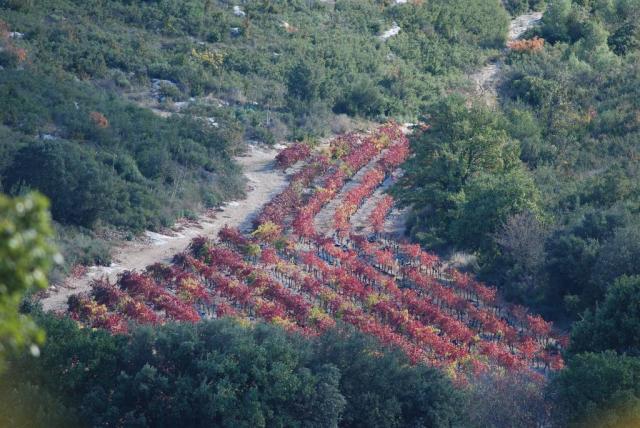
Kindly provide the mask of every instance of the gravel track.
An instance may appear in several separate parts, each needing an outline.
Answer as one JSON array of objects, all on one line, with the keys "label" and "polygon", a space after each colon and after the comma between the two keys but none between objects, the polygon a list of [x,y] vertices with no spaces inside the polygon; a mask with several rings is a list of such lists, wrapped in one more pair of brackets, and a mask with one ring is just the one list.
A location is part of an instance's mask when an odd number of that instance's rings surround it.
[{"label": "gravel track", "polygon": [[274,168],[274,160],[278,150],[252,146],[247,155],[236,159],[243,168],[248,182],[247,197],[243,200],[229,202],[212,216],[201,216],[198,221],[189,223],[179,222],[173,227],[170,235],[151,232],[145,233],[147,239],[121,242],[113,251],[113,263],[109,267],[99,266],[90,267],[85,275],[79,278],[68,277],[63,285],[50,287],[46,295],[41,301],[44,311],[65,311],[68,296],[89,290],[91,281],[96,278],[105,277],[114,281],[119,273],[128,270],[144,270],[147,266],[157,262],[169,262],[173,255],[185,249],[193,238],[200,235],[214,237],[225,224],[247,230],[251,227],[251,221],[264,204],[284,188],[287,181],[285,174]]}]

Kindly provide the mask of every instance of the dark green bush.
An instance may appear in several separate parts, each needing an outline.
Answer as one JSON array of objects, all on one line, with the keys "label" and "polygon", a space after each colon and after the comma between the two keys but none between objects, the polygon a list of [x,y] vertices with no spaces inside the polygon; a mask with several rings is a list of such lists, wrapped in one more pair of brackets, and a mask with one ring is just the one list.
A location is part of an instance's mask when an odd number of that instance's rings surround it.
[{"label": "dark green bush", "polygon": [[[0,425],[23,420],[24,415],[32,414],[31,426],[63,426],[71,413],[76,415],[75,426],[111,426],[115,425],[167,427],[234,426],[258,427],[271,426],[336,426],[363,427],[414,426],[447,427],[459,420],[458,404],[461,396],[438,369],[422,366],[411,366],[399,351],[383,348],[370,338],[346,331],[337,331],[316,339],[293,336],[276,327],[261,324],[245,327],[230,319],[191,324],[171,324],[155,328],[134,328],[131,336],[111,335],[103,331],[81,329],[71,320],[45,316],[38,321],[46,329],[48,338],[39,359],[25,355],[12,359],[10,369],[0,380]],[[44,409],[52,414],[46,421],[41,413]]]}]

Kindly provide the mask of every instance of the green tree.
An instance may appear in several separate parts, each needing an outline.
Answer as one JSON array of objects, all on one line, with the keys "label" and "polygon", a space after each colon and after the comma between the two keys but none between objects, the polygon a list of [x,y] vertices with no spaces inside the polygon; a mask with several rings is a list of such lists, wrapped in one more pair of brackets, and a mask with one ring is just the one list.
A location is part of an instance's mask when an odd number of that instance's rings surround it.
[{"label": "green tree", "polygon": [[561,231],[551,236],[547,248],[546,269],[549,277],[546,293],[546,300],[560,302],[567,296],[575,296],[579,299],[578,306],[574,308],[580,311],[594,303],[594,296],[598,294],[594,289],[592,282],[592,270],[597,261],[600,248],[597,238],[577,235],[566,231]]},{"label": "green tree", "polygon": [[[615,208],[605,211],[589,207],[578,219],[551,235],[546,244],[546,269],[548,276],[545,300],[551,306],[565,300],[572,305],[566,308],[575,315],[592,306],[604,297],[607,287],[613,283],[615,279],[624,274],[631,275],[638,273],[634,259],[640,252],[639,244],[633,240],[638,236],[635,224],[628,212],[623,208]],[[602,197],[611,195],[612,191],[604,192]]]},{"label": "green tree", "polygon": [[516,169],[507,173],[501,174],[478,174],[465,186],[463,198],[456,214],[450,225],[450,232],[452,240],[463,247],[491,251],[493,244],[493,235],[510,216],[527,211],[533,213],[537,213],[539,197],[531,176],[523,169]]},{"label": "green tree", "polygon": [[74,428],[85,426],[79,422],[77,414],[73,410],[62,403],[59,396],[53,394],[42,387],[29,382],[8,386],[0,384],[0,392],[2,396],[0,403],[0,424],[4,427],[25,427]]},{"label": "green tree", "polygon": [[640,421],[640,359],[627,356],[621,356],[612,351],[601,353],[591,353],[579,354],[570,360],[567,367],[551,382],[549,389],[555,409],[555,417],[561,426],[600,428],[613,428],[637,426]]},{"label": "green tree", "polygon": [[515,16],[526,12],[529,10],[540,10],[545,4],[545,0],[504,0],[503,3],[504,7],[509,11],[512,16]]},{"label": "green tree", "polygon": [[106,213],[113,208],[116,201],[117,186],[105,170],[88,151],[73,143],[56,141],[30,144],[17,153],[13,163],[6,173],[5,186],[18,192],[22,188],[37,189],[52,199],[51,211],[54,218],[59,221],[89,227],[100,217],[104,218]]},{"label": "green tree", "polygon": [[[66,426],[62,423],[69,414],[78,413],[77,421],[71,426],[236,427],[280,426],[285,427],[402,427],[406,426],[449,427],[459,420],[458,402],[462,398],[447,378],[437,369],[423,365],[413,366],[401,352],[383,347],[374,339],[346,329],[335,330],[318,339],[288,334],[274,325],[260,324],[245,326],[230,318],[195,324],[170,324],[159,327],[133,327],[130,336],[112,335],[104,331],[79,328],[72,319],[39,314],[38,323],[46,328],[48,339],[39,358],[20,356],[9,360],[10,368],[0,379],[0,426],[32,411],[46,409],[56,416],[53,421],[34,417],[30,426]],[[33,398],[27,394],[29,390],[38,392]]]},{"label": "green tree", "polygon": [[600,250],[598,259],[593,268],[593,280],[594,286],[599,294],[597,297],[602,298],[610,285],[618,278],[624,275],[640,275],[640,244],[640,222],[636,220],[624,227],[619,228],[615,231],[614,235],[604,242]]},{"label": "green tree", "polygon": [[355,83],[339,98],[333,108],[333,111],[337,113],[345,113],[352,116],[359,115],[367,117],[375,117],[384,113],[385,109],[385,100],[381,92],[377,86],[371,82],[366,80],[362,80]]},{"label": "green tree", "polygon": [[347,402],[340,426],[348,427],[454,427],[461,418],[459,407],[462,397],[442,372],[435,368],[420,364],[415,366],[409,365],[406,356],[399,351],[375,353],[374,349],[379,349],[379,344],[370,336],[354,333],[346,335],[338,329],[323,336],[313,355],[318,362],[333,364],[341,371],[340,390]]},{"label": "green tree", "polygon": [[581,27],[581,38],[576,44],[576,48],[581,58],[588,58],[590,62],[600,69],[604,68],[612,61],[616,58],[615,54],[609,49],[608,40],[609,34],[604,25],[595,20],[590,20]]},{"label": "green tree", "polygon": [[494,239],[499,251],[492,265],[493,270],[501,273],[504,279],[501,283],[507,297],[524,303],[539,302],[544,296],[544,282],[545,242],[549,235],[548,227],[533,212],[525,211],[524,212],[509,216],[495,235]]},{"label": "green tree", "polygon": [[12,199],[0,194],[0,370],[4,369],[4,360],[8,353],[31,344],[31,352],[35,354],[39,353],[37,346],[44,338],[44,333],[38,328],[30,317],[19,312],[19,306],[26,293],[47,286],[47,275],[57,254],[50,242],[52,231],[48,209],[48,203],[44,197],[34,194]]},{"label": "green tree", "polygon": [[302,59],[293,66],[287,73],[286,80],[287,95],[289,99],[290,108],[295,112],[303,112],[321,97],[321,93],[324,77],[322,73],[323,68],[321,64],[311,64],[310,61]]},{"label": "green tree", "polygon": [[[508,136],[501,116],[484,106],[474,105],[469,108],[462,97],[450,97],[438,104],[428,120],[431,128],[412,137],[412,147],[415,154],[405,165],[406,172],[394,190],[401,203],[413,207],[413,222],[411,234],[423,242],[432,245],[450,243],[473,249],[477,248],[498,225],[517,210],[513,200],[502,200],[491,206],[486,199],[487,192],[499,189],[505,199],[516,196],[522,200],[517,201],[523,208],[532,206],[521,199],[531,196],[529,180],[523,171],[517,172],[521,167],[518,144]],[[489,213],[490,223],[473,237],[458,235],[451,229],[455,222],[462,218],[461,228],[466,220],[474,222],[473,215],[470,211],[475,206],[481,206],[485,215]],[[505,178],[505,185],[501,185],[499,176]]]},{"label": "green tree", "polygon": [[622,25],[612,34],[608,38],[607,42],[615,54],[620,55],[625,55],[630,52],[634,51],[640,47],[640,27],[637,22],[627,22]]},{"label": "green tree", "polygon": [[597,352],[607,350],[614,350],[620,353],[627,353],[631,355],[640,356],[640,276],[623,276],[614,282],[607,291],[604,302],[596,308],[595,312],[588,310],[582,319],[575,324],[572,333],[572,338],[569,350],[572,354],[589,351]]},{"label": "green tree", "polygon": [[542,33],[545,38],[551,42],[562,41],[569,41],[569,36],[567,26],[568,21],[571,10],[571,0],[559,0],[553,2],[549,7],[543,17],[542,25]]},{"label": "green tree", "polygon": [[559,0],[550,3],[549,7],[543,17],[541,32],[544,38],[552,43],[559,42],[574,42],[580,39],[585,33],[585,24],[590,27],[594,22],[589,19],[589,8],[571,2],[571,0]]}]

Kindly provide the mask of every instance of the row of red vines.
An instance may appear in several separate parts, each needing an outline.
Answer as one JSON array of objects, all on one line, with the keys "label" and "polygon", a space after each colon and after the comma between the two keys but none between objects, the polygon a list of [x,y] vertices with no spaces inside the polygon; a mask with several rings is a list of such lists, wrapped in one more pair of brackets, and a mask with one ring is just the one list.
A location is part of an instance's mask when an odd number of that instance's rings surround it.
[{"label": "row of red vines", "polygon": [[388,151],[379,162],[383,172],[389,169],[393,163],[400,164],[399,159],[407,156],[409,148],[408,141],[397,124],[391,123],[380,128],[376,134],[367,138],[359,145],[353,145],[349,139],[346,143],[342,140],[336,143],[337,151],[341,152],[340,147],[347,145],[350,149],[347,155],[343,157],[343,167],[334,169],[322,182],[321,186],[307,200],[303,207],[299,209],[293,223],[294,232],[300,237],[309,238],[315,237],[317,233],[313,224],[313,219],[328,202],[335,198],[348,179],[364,166],[387,146],[391,145]]},{"label": "row of red vines", "polygon": [[288,168],[300,161],[305,160],[311,155],[312,151],[310,145],[306,144],[303,142],[298,142],[280,151],[276,157],[276,163],[277,167],[283,169],[283,170]]},{"label": "row of red vines", "polygon": [[[115,333],[127,332],[127,320],[154,325],[169,319],[193,322],[201,318],[195,307],[203,310],[214,307],[216,316],[233,316],[265,319],[302,334],[315,335],[333,326],[337,318],[402,349],[413,362],[421,361],[447,368],[453,375],[469,371],[478,373],[493,365],[517,370],[529,367],[560,368],[563,360],[554,349],[557,340],[551,340],[551,325],[518,305],[507,310],[497,299],[496,290],[474,280],[468,275],[444,267],[436,256],[422,250],[419,246],[381,239],[371,242],[364,237],[349,234],[349,219],[383,182],[385,178],[409,156],[409,143],[397,124],[389,124],[367,137],[347,134],[333,141],[327,154],[313,154],[308,145],[298,143],[284,150],[277,158],[278,167],[286,168],[300,161],[307,162],[292,176],[288,187],[265,206],[255,222],[257,228],[251,238],[232,228],[223,228],[218,235],[225,247],[217,247],[204,238],[195,238],[188,252],[177,255],[172,266],[158,264],[149,267],[146,273],[124,273],[115,286],[104,281],[94,281],[92,295],[82,295],[70,300],[70,311],[73,317],[95,327],[106,328]],[[340,237],[340,247],[332,239],[318,236],[313,225],[314,218],[326,204],[337,196],[347,181],[368,164],[372,165],[355,187],[346,193],[334,215],[335,225]],[[385,218],[393,207],[393,197],[384,196],[369,215],[374,232],[382,232]],[[281,235],[290,220],[299,239],[297,243]]]},{"label": "row of red vines", "polygon": [[374,232],[379,233],[383,231],[384,227],[384,223],[386,218],[391,211],[394,205],[394,198],[388,195],[384,195],[381,199],[376,205],[370,214],[368,218]]}]

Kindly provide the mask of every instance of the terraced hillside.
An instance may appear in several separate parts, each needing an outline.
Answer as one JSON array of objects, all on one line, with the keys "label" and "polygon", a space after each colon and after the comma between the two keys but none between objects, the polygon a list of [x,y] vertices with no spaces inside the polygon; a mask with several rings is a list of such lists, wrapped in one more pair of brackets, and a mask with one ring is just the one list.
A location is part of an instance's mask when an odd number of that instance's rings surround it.
[{"label": "terraced hillside", "polygon": [[[443,266],[437,256],[384,233],[384,219],[392,207],[391,197],[380,198],[373,208],[366,202],[388,180],[392,180],[398,167],[410,155],[408,139],[399,125],[390,123],[369,134],[347,134],[334,139],[326,149],[311,149],[299,144],[284,149],[278,157],[278,164],[285,169],[296,166],[286,188],[263,207],[250,234],[228,226],[220,231],[216,240],[203,237],[194,238],[186,252],[176,254],[170,264],[157,263],[140,272],[124,272],[114,284],[105,279],[92,282],[92,291],[69,298],[69,312],[77,321],[119,333],[126,332],[128,319],[153,325],[171,320],[195,322],[203,318],[232,316],[243,322],[261,319],[305,335],[318,335],[340,322],[352,325],[386,343],[398,346],[415,362],[422,361],[446,369],[453,377],[461,379],[500,367],[512,370],[534,370],[540,373],[561,368],[560,339],[553,334],[551,324],[520,307],[503,303],[495,289],[477,281],[467,274]],[[356,234],[351,218],[367,215],[373,230],[367,234]],[[319,223],[318,216],[322,211],[328,220]]]}]

